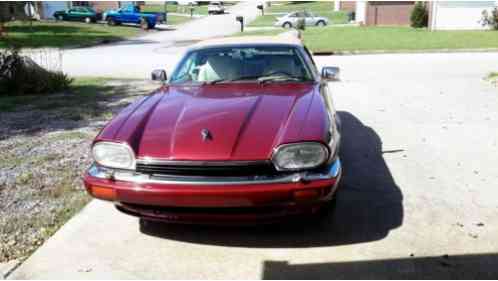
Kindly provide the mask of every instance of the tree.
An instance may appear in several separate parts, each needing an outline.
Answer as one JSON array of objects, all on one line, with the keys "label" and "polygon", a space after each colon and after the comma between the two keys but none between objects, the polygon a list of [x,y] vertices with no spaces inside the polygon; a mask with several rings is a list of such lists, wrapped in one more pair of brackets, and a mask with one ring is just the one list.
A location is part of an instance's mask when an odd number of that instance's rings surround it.
[{"label": "tree", "polygon": [[421,2],[416,2],[416,3],[412,11],[410,19],[411,21],[411,26],[414,28],[418,28],[427,27],[428,25],[428,14],[427,10],[425,6],[426,5]]},{"label": "tree", "polygon": [[498,30],[498,7],[497,7],[492,10],[490,15],[489,15],[487,10],[484,10],[482,13],[482,17],[481,24],[484,26],[488,26],[494,29],[494,30]]}]

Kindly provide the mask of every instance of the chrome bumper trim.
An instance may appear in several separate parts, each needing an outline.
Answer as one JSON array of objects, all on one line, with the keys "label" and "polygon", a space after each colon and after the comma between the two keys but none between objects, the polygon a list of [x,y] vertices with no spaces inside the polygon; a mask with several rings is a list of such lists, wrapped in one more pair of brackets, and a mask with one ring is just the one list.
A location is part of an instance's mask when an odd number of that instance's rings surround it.
[{"label": "chrome bumper trim", "polygon": [[279,176],[262,176],[240,177],[205,177],[183,176],[174,176],[158,175],[152,176],[144,174],[139,174],[131,171],[115,170],[106,168],[93,164],[88,171],[88,174],[93,177],[104,179],[137,183],[138,184],[150,183],[161,184],[192,185],[246,185],[269,184],[294,183],[301,182],[306,182],[320,180],[326,180],[339,177],[341,170],[341,161],[338,159],[329,166],[328,170],[321,172],[300,172]]}]

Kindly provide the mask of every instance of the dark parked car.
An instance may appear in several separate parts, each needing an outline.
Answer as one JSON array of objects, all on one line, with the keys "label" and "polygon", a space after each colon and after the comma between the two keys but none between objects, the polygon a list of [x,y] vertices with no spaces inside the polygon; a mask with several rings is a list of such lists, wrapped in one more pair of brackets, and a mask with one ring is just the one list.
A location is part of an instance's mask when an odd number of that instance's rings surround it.
[{"label": "dark parked car", "polygon": [[67,10],[61,11],[56,11],[53,16],[56,20],[73,21],[83,21],[87,23],[96,22],[97,20],[97,14],[92,8],[86,7],[74,7],[72,8]]},{"label": "dark parked car", "polygon": [[[207,40],[189,49],[172,74],[167,83],[149,95],[134,102],[107,124],[93,142],[92,152],[95,162],[84,175],[86,190],[94,197],[115,202],[118,210],[147,219],[181,223],[233,223],[238,224],[272,222],[290,216],[316,213],[324,207],[333,204],[341,173],[341,164],[338,154],[340,139],[340,123],[332,102],[327,82],[337,78],[338,68],[324,67],[320,74],[309,52],[298,39],[271,37],[239,38]],[[166,81],[166,71],[157,70],[152,73],[153,80]]]}]

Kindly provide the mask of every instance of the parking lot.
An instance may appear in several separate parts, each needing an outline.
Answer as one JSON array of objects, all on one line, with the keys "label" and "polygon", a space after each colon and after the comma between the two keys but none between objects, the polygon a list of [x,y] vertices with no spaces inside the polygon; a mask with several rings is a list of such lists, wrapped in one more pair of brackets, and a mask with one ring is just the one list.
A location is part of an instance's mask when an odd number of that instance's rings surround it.
[{"label": "parking lot", "polygon": [[495,163],[498,155],[498,89],[481,79],[497,67],[498,53],[455,53],[449,54],[372,55],[315,57],[319,65],[336,65],[342,68],[341,81],[332,84],[335,104],[343,123],[342,159],[345,173],[335,212],[321,221],[297,221],[289,224],[247,228],[226,228],[156,224],[139,225],[138,219],[118,213],[110,204],[94,201],[71,220],[12,274],[9,278],[89,278],[233,279],[322,278],[496,278],[498,274],[498,224],[498,167]]}]

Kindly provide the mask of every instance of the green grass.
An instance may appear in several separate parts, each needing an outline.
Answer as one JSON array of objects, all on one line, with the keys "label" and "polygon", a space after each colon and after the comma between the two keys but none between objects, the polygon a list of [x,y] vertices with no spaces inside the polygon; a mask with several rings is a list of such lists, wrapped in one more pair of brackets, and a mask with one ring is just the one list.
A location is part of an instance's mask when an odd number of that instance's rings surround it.
[{"label": "green grass", "polygon": [[487,79],[491,80],[495,80],[498,79],[498,72],[491,72],[487,77]]},{"label": "green grass", "polygon": [[88,77],[75,79],[67,92],[67,96],[63,98],[59,95],[33,95],[11,96],[0,96],[0,112],[10,112],[26,110],[25,105],[33,109],[44,110],[57,110],[61,112],[67,111],[67,114],[81,121],[81,114],[96,115],[98,107],[98,101],[103,99],[102,96],[109,97],[119,94],[115,87],[103,85],[109,80],[104,78],[97,78]]},{"label": "green grass", "polygon": [[384,50],[390,51],[407,50],[464,49],[489,48],[498,48],[498,32],[494,31],[429,31],[426,29],[415,29],[407,27],[327,27],[323,28],[307,28],[303,34],[305,44],[312,50],[316,52],[341,51],[361,51]]},{"label": "green grass", "polygon": [[[265,10],[265,13],[282,13],[282,15],[286,13],[297,11],[303,11],[305,10],[311,12],[317,16],[321,16],[329,18],[331,24],[342,24],[347,23],[347,13],[343,11],[334,12],[334,2],[324,1],[320,2],[295,3],[287,2],[283,2],[282,4],[278,5],[273,4],[273,5]],[[277,15],[271,15],[265,14],[264,16],[260,16],[255,20],[248,25],[254,27],[263,26],[272,26],[276,19]]]},{"label": "green grass", "polygon": [[167,24],[170,25],[177,25],[185,23],[193,19],[194,18],[182,16],[170,15],[168,15]]},{"label": "green grass", "polygon": [[273,26],[274,22],[276,21],[276,17],[273,15],[266,15],[262,16],[258,16],[255,20],[251,22],[248,26],[253,27],[260,27]]},{"label": "green grass", "polygon": [[[110,27],[102,24],[89,24],[73,22],[33,22],[33,28],[31,29],[29,23],[14,21],[6,24],[9,40],[18,45],[25,48],[56,47],[75,47],[88,46],[100,43],[104,41],[118,41],[126,38],[135,36],[143,31],[137,27],[123,26]],[[3,39],[0,43],[0,48],[7,48],[7,42]]]},{"label": "green grass", "polygon": [[[407,51],[430,50],[453,49],[475,49],[498,48],[498,31],[429,31],[426,29],[415,29],[407,27],[337,27],[329,26],[327,27],[313,27],[307,28],[303,33],[304,42],[313,52],[356,51]],[[235,36],[266,35],[277,35],[283,31],[282,30],[269,30],[239,33]]]}]

